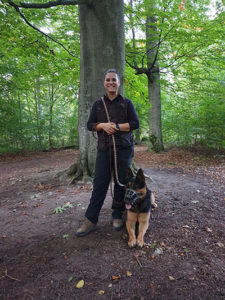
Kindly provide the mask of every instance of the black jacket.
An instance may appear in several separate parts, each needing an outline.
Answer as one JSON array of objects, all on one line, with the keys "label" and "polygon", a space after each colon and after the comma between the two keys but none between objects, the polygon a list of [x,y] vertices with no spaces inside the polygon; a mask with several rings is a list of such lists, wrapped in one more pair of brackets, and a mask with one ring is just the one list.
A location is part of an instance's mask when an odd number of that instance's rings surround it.
[{"label": "black jacket", "polygon": [[[112,122],[121,124],[124,123],[129,123],[131,131],[129,132],[125,132],[119,131],[114,134],[117,147],[128,147],[134,144],[132,130],[139,128],[139,120],[136,112],[134,107],[132,103],[129,99],[125,98],[119,95],[112,101],[106,96],[104,96],[105,103],[107,107],[111,123]],[[92,131],[96,124],[100,122],[104,123],[108,122],[104,106],[101,99],[95,101],[92,107],[90,115],[88,120],[87,125],[88,130]],[[97,132],[98,136],[98,150],[103,150],[101,151],[107,150],[109,137],[103,130]]]}]

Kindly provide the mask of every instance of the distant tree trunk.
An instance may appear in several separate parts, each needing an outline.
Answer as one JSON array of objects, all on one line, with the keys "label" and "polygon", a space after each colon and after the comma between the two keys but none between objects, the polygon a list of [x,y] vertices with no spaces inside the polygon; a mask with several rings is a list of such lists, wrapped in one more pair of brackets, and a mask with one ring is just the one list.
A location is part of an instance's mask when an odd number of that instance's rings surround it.
[{"label": "distant tree trunk", "polygon": [[42,139],[41,124],[41,120],[43,113],[43,109],[41,104],[40,103],[40,78],[38,77],[36,81],[36,84],[34,94],[35,105],[36,121],[36,137],[39,150],[40,149],[42,149]]},{"label": "distant tree trunk", "polygon": [[53,133],[52,135],[53,127],[53,114],[54,98],[54,91],[53,84],[51,83],[49,83],[49,121],[48,136],[49,144],[49,148],[53,148]]},{"label": "distant tree trunk", "polygon": [[20,95],[21,94],[17,93],[18,104],[19,110],[19,120],[18,118],[19,123],[17,129],[18,127],[18,132],[19,140],[21,144],[21,148],[24,149],[25,149],[24,135],[23,128],[23,112],[21,104]]},{"label": "distant tree trunk", "polygon": [[148,73],[146,74],[148,78],[148,93],[149,99],[151,106],[149,112],[149,138],[151,145],[151,149],[156,152],[160,152],[164,149],[162,139],[161,111],[161,100],[160,81],[160,77],[159,68],[157,60],[157,55],[158,50],[156,46],[156,42],[159,42],[154,32],[156,29],[152,24],[156,21],[152,18],[147,16],[146,29],[146,41],[147,61],[147,65]]},{"label": "distant tree trunk", "polygon": [[94,100],[98,99],[105,94],[103,83],[105,71],[110,68],[116,68],[120,75],[121,84],[120,93],[123,93],[123,89],[125,58],[124,49],[125,45],[124,34],[124,5],[122,0],[98,0],[89,5],[79,5],[80,34],[80,82],[79,105],[78,111],[79,119],[79,123],[78,127],[79,133],[79,153],[78,158],[75,164],[71,166],[68,175],[72,176],[71,182],[79,178],[81,181],[86,182],[93,176],[95,163],[96,151],[96,140],[92,137],[92,133],[87,131],[86,124]]},{"label": "distant tree trunk", "polygon": [[141,128],[137,128],[139,129],[135,130],[135,143],[138,145],[142,144],[141,143]]},{"label": "distant tree trunk", "polygon": [[[164,149],[162,139],[161,113],[161,103],[160,80],[160,76],[158,64],[157,60],[158,50],[157,43],[159,42],[159,38],[156,32],[156,27],[153,25],[155,21],[154,18],[147,16],[146,23],[146,50],[147,64],[146,68],[139,68],[136,59],[135,55],[133,55],[133,65],[129,65],[136,70],[136,75],[142,74],[146,74],[148,81],[148,93],[149,101],[151,105],[149,112],[149,138],[151,145],[151,149],[155,151],[155,152],[159,152]],[[136,45],[135,40],[135,29],[133,25],[132,17],[133,5],[133,0],[130,0],[131,11],[130,15],[132,34],[132,45],[135,54]],[[148,0],[145,0],[146,12],[150,13],[152,8],[154,4]]]}]

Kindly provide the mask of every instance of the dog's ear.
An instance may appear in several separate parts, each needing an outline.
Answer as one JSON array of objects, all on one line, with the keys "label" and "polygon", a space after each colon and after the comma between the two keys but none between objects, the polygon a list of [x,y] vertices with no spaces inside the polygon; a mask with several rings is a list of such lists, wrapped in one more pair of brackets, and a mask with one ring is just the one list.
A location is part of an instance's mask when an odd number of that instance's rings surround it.
[{"label": "dog's ear", "polygon": [[136,176],[136,180],[140,186],[144,187],[145,185],[145,177],[142,169],[139,169]]},{"label": "dog's ear", "polygon": [[129,180],[130,178],[134,177],[134,175],[131,169],[130,170],[129,166],[126,172],[125,181],[124,179],[125,183],[126,184]]}]

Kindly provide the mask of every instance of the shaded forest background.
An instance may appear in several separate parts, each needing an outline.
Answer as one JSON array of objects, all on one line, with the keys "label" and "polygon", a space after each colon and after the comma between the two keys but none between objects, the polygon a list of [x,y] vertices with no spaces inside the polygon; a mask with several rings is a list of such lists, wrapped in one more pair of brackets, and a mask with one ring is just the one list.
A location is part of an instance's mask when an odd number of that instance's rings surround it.
[{"label": "shaded forest background", "polygon": [[[146,76],[139,71],[146,62],[146,39],[145,34],[146,17],[152,17],[152,27],[153,33],[150,37],[157,39],[152,49],[157,50],[157,58],[160,76],[162,127],[163,142],[168,145],[189,146],[198,145],[220,149],[225,148],[225,127],[224,117],[225,113],[224,96],[225,89],[224,42],[224,9],[221,1],[162,1],[158,0],[151,4],[151,10],[146,5],[146,1],[125,1],[126,58],[125,79],[125,96],[133,101],[141,122],[141,128],[136,134],[136,140],[148,142],[149,138],[149,112],[148,85]],[[0,7],[0,116],[0,153],[10,152],[42,150],[57,147],[74,145],[78,147],[78,106],[80,63],[79,19],[77,6],[56,7],[43,10],[28,10],[24,12],[26,19],[48,35],[44,35],[25,24],[20,15],[7,2],[0,0]]]}]

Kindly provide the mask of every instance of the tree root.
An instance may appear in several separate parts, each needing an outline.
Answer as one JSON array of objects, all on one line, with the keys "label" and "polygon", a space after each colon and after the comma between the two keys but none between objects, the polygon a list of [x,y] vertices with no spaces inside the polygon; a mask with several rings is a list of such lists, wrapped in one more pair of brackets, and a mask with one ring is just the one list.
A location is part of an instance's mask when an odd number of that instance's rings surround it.
[{"label": "tree root", "polygon": [[70,174],[69,179],[69,185],[73,184],[80,178],[82,174],[81,170],[78,170],[76,173],[71,176]]}]

